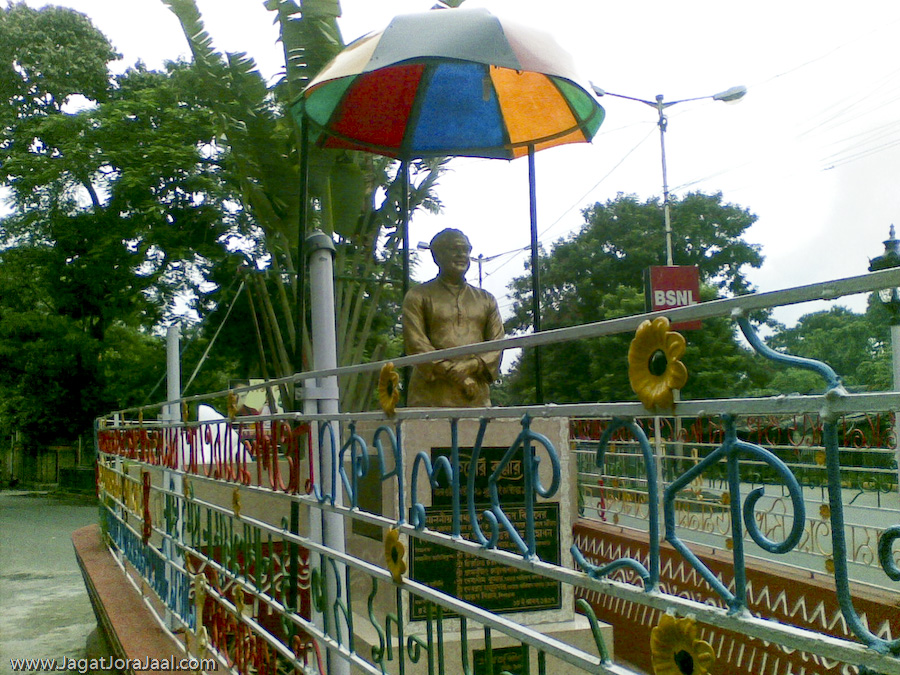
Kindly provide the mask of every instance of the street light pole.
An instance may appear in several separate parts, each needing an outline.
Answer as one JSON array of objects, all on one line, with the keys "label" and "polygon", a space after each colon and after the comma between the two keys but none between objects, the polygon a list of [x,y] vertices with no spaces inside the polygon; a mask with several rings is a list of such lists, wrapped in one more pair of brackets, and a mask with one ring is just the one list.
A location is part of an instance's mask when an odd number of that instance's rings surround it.
[{"label": "street light pole", "polygon": [[656,96],[656,106],[658,113],[658,125],[660,133],[661,160],[662,168],[663,190],[664,220],[666,243],[666,266],[674,266],[673,258],[672,233],[669,200],[669,194],[667,176],[667,168],[665,146],[665,132],[667,128],[667,118],[664,112],[666,106],[664,103],[662,94]]},{"label": "street light pole", "polygon": [[665,145],[665,133],[667,129],[668,119],[664,111],[668,108],[679,103],[708,99],[727,102],[739,101],[746,94],[747,90],[745,86],[737,86],[710,96],[697,97],[665,102],[663,94],[657,95],[654,101],[608,92],[593,85],[593,90],[597,96],[611,96],[643,103],[656,109],[658,114],[658,125],[660,133],[661,158],[662,166],[664,219],[666,243],[666,266],[674,266],[669,194]]}]

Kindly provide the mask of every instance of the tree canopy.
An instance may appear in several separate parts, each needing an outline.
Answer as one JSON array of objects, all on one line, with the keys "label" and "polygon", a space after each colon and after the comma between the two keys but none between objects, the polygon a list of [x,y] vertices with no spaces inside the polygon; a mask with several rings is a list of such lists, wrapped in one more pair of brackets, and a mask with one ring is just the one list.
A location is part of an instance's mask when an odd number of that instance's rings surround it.
[{"label": "tree canopy", "polygon": [[93,417],[109,408],[148,403],[154,383],[165,370],[164,351],[152,331],[173,312],[175,297],[208,289],[210,271],[229,257],[230,238],[252,236],[246,216],[234,206],[237,194],[227,180],[228,149],[217,143],[214,116],[189,64],[173,63],[157,73],[138,65],[113,78],[107,64],[119,56],[85,15],[63,8],[32,9],[20,3],[0,10],[0,69],[4,98],[0,108],[0,185],[4,185],[9,212],[0,221],[0,412],[0,423],[36,443],[71,439],[90,430]]},{"label": "tree canopy", "polygon": [[[160,354],[157,335],[186,302],[204,319],[221,307],[233,313],[216,350],[220,368],[209,376],[223,387],[231,377],[284,377],[304,368],[310,345],[305,326],[300,177],[301,130],[287,110],[302,87],[343,44],[335,19],[341,12],[337,0],[271,0],[265,4],[280,25],[286,63],[284,77],[270,86],[248,55],[215,52],[194,0],[166,1],[181,22],[193,53],[192,63],[170,63],[157,72],[137,64],[113,78],[107,64],[119,56],[86,16],[68,9],[10,4],[0,10],[0,178],[8,211],[0,219],[0,350],[12,365],[0,366],[1,425],[21,430],[34,439],[51,440],[54,434],[90,429],[89,419],[105,409],[144,403],[165,364],[161,358],[147,374],[117,374],[131,383],[131,392],[106,379],[110,364],[149,365],[123,355],[126,343],[139,354]],[[392,307],[399,306],[398,228],[401,200],[399,173],[390,159],[311,148],[307,224],[333,234],[337,247],[336,271],[341,362],[381,357],[397,347]],[[434,189],[443,161],[413,163],[408,208],[439,208]],[[373,401],[371,377],[344,383],[346,409],[366,408]],[[73,418],[52,428],[5,412],[27,409],[72,412]],[[66,341],[74,367],[60,376],[49,345]],[[197,345],[212,338],[203,325],[192,333]],[[41,379],[26,383],[18,369],[27,367]],[[225,311],[219,311],[208,324],[218,332]]]},{"label": "tree canopy", "polygon": [[[845,387],[852,391],[886,391],[893,388],[890,337],[889,330],[890,320],[886,310],[872,294],[866,313],[858,314],[843,306],[834,306],[829,309],[803,315],[793,327],[775,326],[775,331],[766,341],[771,348],[794,355],[819,360],[829,365],[841,378]],[[776,368],[766,365],[769,375],[765,384],[755,395],[793,394],[808,394],[823,393],[824,383],[820,377],[809,371],[793,368]]]},{"label": "tree canopy", "polygon": [[[610,319],[644,312],[643,272],[648,266],[664,264],[665,241],[661,207],[657,199],[641,201],[635,196],[620,194],[616,199],[584,209],[585,222],[580,231],[556,242],[549,251],[539,256],[542,328],[551,329]],[[763,259],[758,246],[745,242],[742,235],[757,218],[746,209],[724,202],[721,194],[692,193],[670,202],[677,264],[698,266],[700,272],[702,300],[751,291],[745,275],[746,267],[759,267]],[[545,400],[559,402],[634,399],[627,377],[627,356],[630,334],[542,348]],[[693,398],[737,394],[754,379],[749,353],[736,341],[733,326],[726,319],[705,321],[701,330],[687,333],[688,349],[684,359],[691,373],[682,395]],[[518,362],[505,383],[503,395],[508,401],[529,402],[533,401],[534,363],[528,352]],[[525,332],[532,326],[530,275],[513,280],[514,314],[507,324],[507,332]]]}]

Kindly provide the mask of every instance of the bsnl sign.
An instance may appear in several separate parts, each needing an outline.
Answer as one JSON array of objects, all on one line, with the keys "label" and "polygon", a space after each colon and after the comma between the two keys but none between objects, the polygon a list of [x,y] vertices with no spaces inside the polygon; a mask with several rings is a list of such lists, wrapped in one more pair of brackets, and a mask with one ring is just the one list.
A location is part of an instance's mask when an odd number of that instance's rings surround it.
[{"label": "bsnl sign", "polygon": [[[676,308],[700,303],[700,296],[699,269],[695,266],[655,266],[648,268],[645,272],[645,283],[646,303],[648,311],[656,311]],[[672,323],[672,330],[697,330],[703,326],[700,320]]]}]

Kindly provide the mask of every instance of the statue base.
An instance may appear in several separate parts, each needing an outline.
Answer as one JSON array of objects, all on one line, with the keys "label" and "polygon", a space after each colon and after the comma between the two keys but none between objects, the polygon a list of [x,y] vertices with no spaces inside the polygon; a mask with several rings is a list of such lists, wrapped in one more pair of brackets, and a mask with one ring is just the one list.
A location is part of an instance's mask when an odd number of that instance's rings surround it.
[{"label": "statue base", "polygon": [[[573,587],[454,549],[402,536],[407,553],[408,577],[521,624],[529,626],[594,655],[597,651],[587,619],[575,613]],[[572,543],[573,518],[577,515],[576,465],[571,461],[568,418],[538,418],[530,420],[530,429],[548,440],[559,461],[559,488],[549,499],[538,498],[534,508],[536,555],[544,561],[572,569],[574,565],[569,550]],[[476,469],[476,506],[481,528],[489,536],[482,514],[488,507],[487,477],[500,467],[501,475],[496,486],[501,506],[523,538],[525,515],[521,452],[503,466],[503,457],[524,429],[518,419],[496,419],[486,426]],[[449,456],[452,448],[451,425],[448,420],[407,420],[401,425],[405,492],[404,519],[409,522],[413,466],[421,452],[434,464],[439,456]],[[449,533],[452,516],[452,492],[448,484],[432,489],[421,460],[415,499],[425,506],[428,528]],[[384,531],[379,527],[357,522],[347,529],[347,551],[378,566],[385,567]],[[380,481],[377,477],[359,485],[359,508],[398,520],[397,480]],[[470,461],[479,428],[479,420],[468,419],[457,422],[457,440],[460,458],[461,488],[466,487]],[[404,595],[404,634],[421,634],[426,631],[425,604]],[[383,627],[387,614],[397,614],[395,585],[380,583],[373,609],[377,620]],[[443,627],[445,650],[456,644],[456,659],[463,645],[458,618],[447,618]],[[509,659],[520,658],[521,649],[514,640],[494,631],[491,647]],[[552,483],[552,464],[542,443],[534,442],[541,483],[545,488]],[[378,647],[378,635],[367,617],[357,617],[354,628],[367,645]],[[484,651],[484,631],[469,624],[468,641],[469,659]],[[465,493],[461,494],[461,537],[474,542]],[[361,575],[351,581],[354,597],[367,597],[371,590],[371,580]],[[371,450],[377,425],[361,424],[355,429]],[[608,651],[612,652],[612,627],[601,624]],[[516,551],[501,525],[500,548]],[[378,456],[369,454],[370,475],[377,472]],[[563,673],[568,671],[554,667],[546,672]],[[532,666],[536,668],[536,655],[532,654]]]},{"label": "statue base", "polygon": [[[443,659],[447,672],[462,672],[463,647],[473,675],[484,675],[488,673],[484,629],[469,622],[464,643],[458,619],[445,620],[441,633]],[[541,635],[553,638],[590,654],[597,655],[597,649],[588,620],[584,616],[576,615],[572,620],[540,624]],[[520,642],[498,631],[491,631],[490,640],[494,674],[504,671],[525,675],[523,667],[525,657]],[[354,614],[355,650],[370,659],[373,648],[378,650],[381,644],[378,633],[368,618]],[[408,650],[405,654],[405,672],[409,675],[426,675],[430,672],[437,672],[438,633],[435,627],[432,635],[435,667],[430,671],[427,652],[423,649],[417,663],[413,661]],[[545,672],[557,675],[581,675],[586,671],[547,654]],[[404,641],[413,634],[427,643],[426,622],[412,622],[405,627]],[[601,633],[609,655],[613,654],[613,628],[608,624],[600,623]],[[529,649],[528,661],[530,666],[528,675],[539,675],[538,658],[535,649]],[[392,632],[391,660],[385,657],[387,671],[392,672],[387,664],[398,660],[396,635]]]}]

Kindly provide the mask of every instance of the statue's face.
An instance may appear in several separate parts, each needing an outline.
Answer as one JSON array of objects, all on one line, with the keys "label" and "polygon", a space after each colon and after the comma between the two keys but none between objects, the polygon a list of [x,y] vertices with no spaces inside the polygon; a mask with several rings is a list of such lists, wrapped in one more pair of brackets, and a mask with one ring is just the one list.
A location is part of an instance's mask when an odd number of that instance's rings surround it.
[{"label": "statue's face", "polygon": [[442,274],[455,278],[463,278],[468,270],[470,265],[471,245],[464,237],[455,236],[446,239],[432,249],[433,256]]}]

